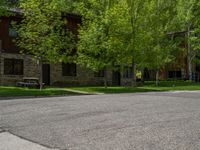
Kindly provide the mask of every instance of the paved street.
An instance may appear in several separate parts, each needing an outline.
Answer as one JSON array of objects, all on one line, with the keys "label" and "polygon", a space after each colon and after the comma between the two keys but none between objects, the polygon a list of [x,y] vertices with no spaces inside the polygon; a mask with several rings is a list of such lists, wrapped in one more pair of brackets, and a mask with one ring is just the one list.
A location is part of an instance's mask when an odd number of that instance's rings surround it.
[{"label": "paved street", "polygon": [[95,95],[45,98],[32,99],[0,100],[0,132],[5,133],[10,133],[19,137],[46,147],[63,150],[149,150],[200,150],[200,92],[170,92],[166,93],[150,93],[111,95]]}]

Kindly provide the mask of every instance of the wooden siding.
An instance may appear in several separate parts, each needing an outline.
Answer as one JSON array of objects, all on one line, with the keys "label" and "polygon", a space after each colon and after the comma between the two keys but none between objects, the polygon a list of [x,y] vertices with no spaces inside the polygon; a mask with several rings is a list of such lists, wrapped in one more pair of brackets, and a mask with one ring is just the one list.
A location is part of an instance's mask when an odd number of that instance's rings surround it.
[{"label": "wooden siding", "polygon": [[[4,53],[18,53],[20,52],[19,48],[17,48],[15,41],[15,39],[9,36],[9,23],[12,21],[20,22],[21,18],[22,17],[15,15],[17,16],[5,17],[0,17],[0,39],[2,42],[2,48]],[[81,17],[80,17],[76,15],[72,15],[68,14],[67,16],[66,14],[67,22],[67,28],[69,28],[76,36],[77,38],[78,32],[79,24],[81,24]]]},{"label": "wooden siding", "polygon": [[14,41],[15,41],[15,39],[9,36],[9,25],[12,20],[14,21],[18,21],[16,22],[20,21],[20,17],[16,16],[11,16],[13,17],[1,17],[0,20],[0,39],[2,42],[2,48],[4,53],[19,53],[19,50],[16,45]]}]

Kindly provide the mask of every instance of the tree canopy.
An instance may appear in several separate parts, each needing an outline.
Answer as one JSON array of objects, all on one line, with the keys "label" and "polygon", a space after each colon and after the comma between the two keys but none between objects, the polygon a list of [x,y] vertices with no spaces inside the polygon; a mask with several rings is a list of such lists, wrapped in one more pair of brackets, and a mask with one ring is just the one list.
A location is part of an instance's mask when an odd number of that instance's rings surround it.
[{"label": "tree canopy", "polygon": [[74,42],[72,33],[65,27],[67,20],[63,18],[61,10],[60,4],[53,0],[48,1],[42,0],[21,0],[20,3],[20,7],[23,11],[23,18],[22,22],[18,25],[18,31],[19,35],[18,46],[22,48],[26,53],[33,54],[36,56],[41,58],[46,61],[52,62],[67,61],[69,54],[73,52],[74,46]]},{"label": "tree canopy", "polygon": [[[142,0],[79,0],[75,1],[69,0],[64,0],[60,1],[54,0],[21,0],[19,5],[24,14],[24,18],[18,29],[19,35],[19,46],[27,52],[50,62],[75,61],[79,64],[88,67],[94,71],[98,71],[104,69],[116,69],[116,66],[132,66],[133,76],[133,81],[136,82],[136,69],[142,71],[146,67],[157,71],[157,81],[159,78],[159,70],[173,62],[179,57],[181,39],[174,37],[173,33],[180,31],[188,33],[188,62],[192,62],[192,57],[196,56],[196,51],[200,46],[199,34],[200,30],[199,21],[200,11],[200,2],[197,0]],[[73,33],[66,29],[67,21],[63,15],[67,13],[75,13],[82,17],[82,23],[79,30],[78,41],[75,42]],[[74,49],[77,49],[76,54],[72,56],[71,54]]]}]

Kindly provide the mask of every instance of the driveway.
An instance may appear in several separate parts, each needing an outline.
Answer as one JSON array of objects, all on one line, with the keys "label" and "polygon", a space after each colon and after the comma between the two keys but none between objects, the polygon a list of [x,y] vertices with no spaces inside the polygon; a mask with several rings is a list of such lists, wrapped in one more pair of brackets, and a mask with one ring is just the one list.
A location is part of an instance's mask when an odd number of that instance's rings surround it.
[{"label": "driveway", "polygon": [[200,150],[200,92],[197,92],[176,92],[154,93],[127,94],[107,95],[93,95],[50,98],[27,99],[7,100],[0,100],[0,131],[6,131],[12,134],[38,144],[51,148],[63,150],[141,150]]}]

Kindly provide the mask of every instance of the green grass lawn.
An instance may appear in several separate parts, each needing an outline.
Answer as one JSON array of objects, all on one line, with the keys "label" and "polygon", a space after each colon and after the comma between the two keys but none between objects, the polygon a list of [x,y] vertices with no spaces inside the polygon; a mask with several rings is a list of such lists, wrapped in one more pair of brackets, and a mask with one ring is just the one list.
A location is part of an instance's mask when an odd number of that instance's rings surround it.
[{"label": "green grass lawn", "polygon": [[27,96],[55,96],[70,95],[74,95],[81,94],[80,91],[85,92],[92,93],[90,94],[101,93],[106,93],[104,94],[113,93],[132,93],[139,92],[166,91],[186,90],[200,90],[200,83],[187,82],[181,81],[162,81],[159,86],[155,86],[155,82],[144,82],[146,83],[142,86],[136,87],[135,88],[129,87],[108,87],[107,89],[103,87],[80,87],[60,88],[46,88],[41,91],[38,89],[23,88],[15,87],[10,87],[0,86],[0,97],[8,97]]},{"label": "green grass lawn", "polygon": [[155,82],[150,81],[152,82],[144,82],[146,83],[142,86],[136,87],[135,88],[129,87],[108,87],[107,89],[103,87],[70,87],[69,89],[82,91],[92,93],[126,93],[143,92],[161,91],[168,91],[185,90],[200,90],[200,83],[196,83],[184,81],[161,81],[159,86],[157,86],[156,87]]},{"label": "green grass lawn", "polygon": [[50,88],[42,89],[41,91],[38,89],[23,88],[15,87],[10,87],[0,86],[0,97],[9,97],[26,96],[48,96],[65,95],[75,95],[75,93],[74,92],[70,92],[64,89],[58,88]]}]

